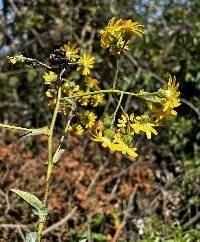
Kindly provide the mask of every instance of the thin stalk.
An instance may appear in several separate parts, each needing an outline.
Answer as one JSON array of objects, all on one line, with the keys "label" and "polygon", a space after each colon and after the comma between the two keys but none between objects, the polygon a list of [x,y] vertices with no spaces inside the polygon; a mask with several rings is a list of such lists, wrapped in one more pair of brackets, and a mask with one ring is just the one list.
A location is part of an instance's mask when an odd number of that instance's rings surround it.
[{"label": "thin stalk", "polygon": [[57,151],[60,150],[60,149],[62,145],[66,134],[70,124],[72,117],[68,119],[64,132],[64,133],[61,138],[60,141],[60,143],[57,149]]},{"label": "thin stalk", "polygon": [[[48,198],[49,192],[50,183],[53,170],[53,147],[52,149],[53,143],[53,135],[55,124],[59,110],[60,103],[61,97],[61,87],[59,87],[58,92],[57,100],[55,109],[54,110],[54,114],[53,114],[49,130],[48,145],[48,166],[46,180],[45,187],[45,191],[43,201],[44,204],[47,205]],[[37,234],[37,238],[36,242],[41,242],[43,227],[44,229],[44,222],[39,222]]]},{"label": "thin stalk", "polygon": [[119,70],[119,66],[122,56],[123,52],[128,40],[125,40],[119,55],[117,58],[116,63],[116,69],[114,78],[113,82],[113,86],[112,89],[115,89],[117,81]]},{"label": "thin stalk", "polygon": [[99,94],[110,93],[116,93],[121,94],[128,95],[139,98],[144,99],[147,101],[149,101],[157,103],[157,102],[151,99],[146,98],[149,97],[158,95],[157,94],[157,92],[151,93],[134,93],[118,90],[109,89],[107,90],[103,90],[91,92],[87,92],[82,94],[70,96],[68,97],[62,98],[62,100],[70,99],[74,99],[79,98],[86,96],[90,96]]},{"label": "thin stalk", "polygon": [[49,70],[53,69],[52,68],[46,64],[42,62],[39,61],[39,60],[31,58],[27,58],[26,56],[26,60],[31,62],[35,62],[39,65]]},{"label": "thin stalk", "polygon": [[5,124],[1,124],[0,122],[0,128],[4,128],[8,129],[21,131],[32,132],[39,130],[37,129],[30,129],[21,127],[15,126]]},{"label": "thin stalk", "polygon": [[112,89],[114,90],[116,86],[118,74],[119,72],[119,63],[121,59],[121,57],[117,57],[116,64],[116,69],[114,78],[113,83]]},{"label": "thin stalk", "polygon": [[113,116],[113,122],[115,122],[116,116],[117,113],[121,105],[122,100],[123,96],[123,93],[121,93],[119,101],[115,110],[112,116]]}]

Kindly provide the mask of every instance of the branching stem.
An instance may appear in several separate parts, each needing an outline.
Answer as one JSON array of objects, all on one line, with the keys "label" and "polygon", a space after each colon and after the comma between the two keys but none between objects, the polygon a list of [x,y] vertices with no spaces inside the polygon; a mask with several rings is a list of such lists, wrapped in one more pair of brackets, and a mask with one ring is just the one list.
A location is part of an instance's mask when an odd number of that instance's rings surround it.
[{"label": "branching stem", "polygon": [[156,92],[152,93],[146,93],[148,92],[142,93],[134,93],[118,90],[109,89],[107,90],[102,90],[90,92],[88,92],[81,94],[71,96],[63,98],[61,99],[64,100],[69,99],[73,99],[80,98],[86,96],[90,96],[99,94],[114,93],[127,95],[132,96],[138,98],[144,99],[144,100],[153,102],[154,103],[158,103],[158,102],[150,98],[147,97],[155,96],[159,93]]},{"label": "branching stem", "polygon": [[[52,149],[53,143],[53,135],[55,124],[59,110],[60,103],[61,97],[61,87],[59,87],[58,92],[57,100],[56,105],[52,118],[49,130],[48,145],[48,166],[46,179],[45,190],[43,201],[44,204],[47,205],[48,198],[49,192],[50,183],[53,170],[53,147]],[[37,237],[37,242],[41,242],[43,228],[45,223],[44,222],[40,222],[38,226]]]}]

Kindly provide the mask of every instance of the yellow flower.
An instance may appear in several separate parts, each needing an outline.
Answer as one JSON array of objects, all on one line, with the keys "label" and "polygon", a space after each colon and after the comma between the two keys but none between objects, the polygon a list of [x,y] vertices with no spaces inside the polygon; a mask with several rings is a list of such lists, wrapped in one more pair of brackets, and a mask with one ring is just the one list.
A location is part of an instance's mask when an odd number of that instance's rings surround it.
[{"label": "yellow flower", "polygon": [[158,134],[156,130],[152,127],[156,126],[155,124],[151,122],[149,116],[145,115],[141,116],[137,116],[134,120],[134,123],[130,124],[130,125],[133,129],[135,133],[139,134],[141,130],[142,131],[145,132],[148,139],[151,139],[151,133],[152,133],[156,135]]},{"label": "yellow flower", "polygon": [[93,107],[97,107],[98,105],[102,105],[104,102],[104,94],[100,94],[92,96],[91,96],[90,100],[91,98],[91,104]]},{"label": "yellow flower", "polygon": [[107,148],[107,147],[110,148],[111,146],[111,140],[108,138],[103,136],[103,132],[102,131],[98,131],[96,136],[94,134],[92,140],[97,142],[101,142],[102,143],[102,147]]},{"label": "yellow flower", "polygon": [[118,124],[116,125],[120,128],[126,127],[126,125],[128,121],[129,117],[128,118],[128,114],[122,114],[121,117],[121,119],[118,119]]},{"label": "yellow flower", "polygon": [[84,53],[83,54],[80,58],[78,62],[79,67],[78,65],[77,70],[77,71],[81,73],[82,75],[86,75],[90,74],[90,69],[94,68],[93,67],[94,61],[94,57],[92,57],[88,54]]},{"label": "yellow flower", "polygon": [[73,124],[69,126],[68,129],[69,132],[76,136],[81,136],[82,135],[84,131],[83,127],[79,124]]},{"label": "yellow flower", "polygon": [[77,92],[79,89],[79,85],[76,85],[73,80],[72,81],[69,77],[69,79],[65,79],[65,80],[62,85],[62,92],[64,92],[67,96],[71,96],[75,93],[73,92]]},{"label": "yellow flower", "polygon": [[169,80],[167,84],[164,88],[165,92],[166,92],[165,103],[164,107],[163,112],[167,111],[168,109],[172,109],[181,105],[180,100],[180,92],[178,91],[179,83],[176,83],[176,78],[174,75],[173,80],[170,74],[169,79]]},{"label": "yellow flower", "polygon": [[96,90],[100,90],[99,86],[97,85],[99,85],[99,81],[93,78],[89,77],[85,77],[84,81],[87,88],[88,87],[90,89]]},{"label": "yellow flower", "polygon": [[122,19],[120,19],[115,22],[115,17],[113,17],[113,18],[109,20],[108,24],[104,29],[100,30],[101,40],[101,46],[104,48],[109,48],[111,44],[111,42],[114,42],[116,37],[116,41],[120,36],[120,31],[121,27],[120,24],[122,21]]},{"label": "yellow flower", "polygon": [[44,80],[45,80],[45,84],[49,85],[50,83],[51,85],[53,81],[54,83],[57,79],[57,74],[51,71],[49,73],[45,72],[43,76]]},{"label": "yellow flower", "polygon": [[134,33],[140,37],[143,37],[141,36],[145,33],[140,29],[145,26],[142,25],[137,23],[138,22],[134,22],[131,20],[124,20],[120,23],[121,27],[121,30],[125,35],[126,38],[126,34],[133,33]]},{"label": "yellow flower", "polygon": [[138,149],[130,147],[123,142],[121,138],[121,134],[118,132],[115,133],[113,137],[113,141],[112,139],[105,136],[102,131],[98,131],[96,137],[94,134],[92,140],[98,142],[100,142],[104,148],[108,148],[112,151],[118,151],[122,153],[122,154],[126,154],[133,157],[137,157],[138,156],[136,152],[134,152]]},{"label": "yellow flower", "polygon": [[[84,96],[80,98],[79,97],[78,102],[83,106],[87,106],[89,102],[89,96]],[[81,95],[85,93],[84,91],[80,90],[78,92],[77,90],[77,95]]]},{"label": "yellow flower", "polygon": [[181,105],[180,100],[180,93],[178,90],[179,85],[176,81],[176,77],[174,75],[173,80],[171,76],[169,76],[169,80],[167,84],[164,88],[160,90],[161,96],[159,97],[155,97],[155,100],[159,100],[163,105],[160,107],[155,106],[157,105],[150,104],[149,107],[150,111],[152,112],[154,117],[155,117],[155,121],[156,121],[158,125],[163,119],[168,117],[172,115],[177,115],[177,112],[173,109]]},{"label": "yellow flower", "polygon": [[48,101],[48,105],[49,109],[53,109],[55,106],[57,101],[56,97],[54,98],[50,98]]},{"label": "yellow flower", "polygon": [[77,46],[75,44],[71,44],[70,42],[66,44],[64,44],[64,46],[60,48],[61,50],[65,52],[66,57],[69,58],[70,61],[75,62],[77,58],[78,60],[79,56],[78,54],[77,54],[79,50],[80,49],[75,47]]},{"label": "yellow flower", "polygon": [[108,24],[104,29],[100,30],[101,40],[101,46],[104,48],[109,48],[109,50],[112,54],[116,55],[117,54],[121,54],[121,52],[125,50],[129,50],[128,45],[127,46],[129,39],[133,36],[131,35],[135,34],[140,37],[142,37],[142,33],[143,35],[145,33],[140,28],[144,26],[137,23],[138,22],[134,22],[131,20],[126,20],[120,19],[115,21],[115,20],[114,16],[111,20],[109,20]]},{"label": "yellow flower", "polygon": [[139,155],[135,152],[137,149],[138,148],[134,148],[127,145],[122,141],[118,144],[118,151],[120,151],[123,153],[121,154],[126,154],[132,157],[136,157]]},{"label": "yellow flower", "polygon": [[81,123],[86,127],[84,128],[91,128],[94,124],[96,120],[97,116],[92,112],[88,111],[84,111],[86,112],[83,112],[80,119],[81,119]]},{"label": "yellow flower", "polygon": [[50,98],[55,97],[56,98],[57,91],[56,90],[52,88],[53,89],[48,89],[46,93],[46,96]]}]

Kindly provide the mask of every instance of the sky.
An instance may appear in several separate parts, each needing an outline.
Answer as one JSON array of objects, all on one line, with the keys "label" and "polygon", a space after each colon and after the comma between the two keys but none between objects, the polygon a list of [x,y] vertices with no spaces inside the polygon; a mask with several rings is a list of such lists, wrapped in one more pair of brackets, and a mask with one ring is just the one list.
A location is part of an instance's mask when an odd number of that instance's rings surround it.
[{"label": "sky", "polygon": [[0,0],[0,15],[2,11],[2,0]]}]

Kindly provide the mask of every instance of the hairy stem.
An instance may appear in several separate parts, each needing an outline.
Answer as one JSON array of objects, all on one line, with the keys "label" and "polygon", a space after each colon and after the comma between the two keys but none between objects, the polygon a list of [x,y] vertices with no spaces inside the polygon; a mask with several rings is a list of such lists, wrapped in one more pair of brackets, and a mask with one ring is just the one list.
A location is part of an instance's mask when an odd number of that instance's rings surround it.
[{"label": "hairy stem", "polygon": [[[56,107],[55,107],[51,122],[49,130],[48,145],[48,166],[46,179],[45,190],[43,201],[44,204],[47,205],[48,198],[49,192],[50,183],[52,175],[53,169],[53,147],[52,149],[53,143],[53,134],[56,120],[59,110],[60,103],[61,97],[61,86],[58,90],[58,94],[57,98]],[[45,223],[43,222],[39,222],[37,234],[37,242],[41,242],[43,228]]]}]

